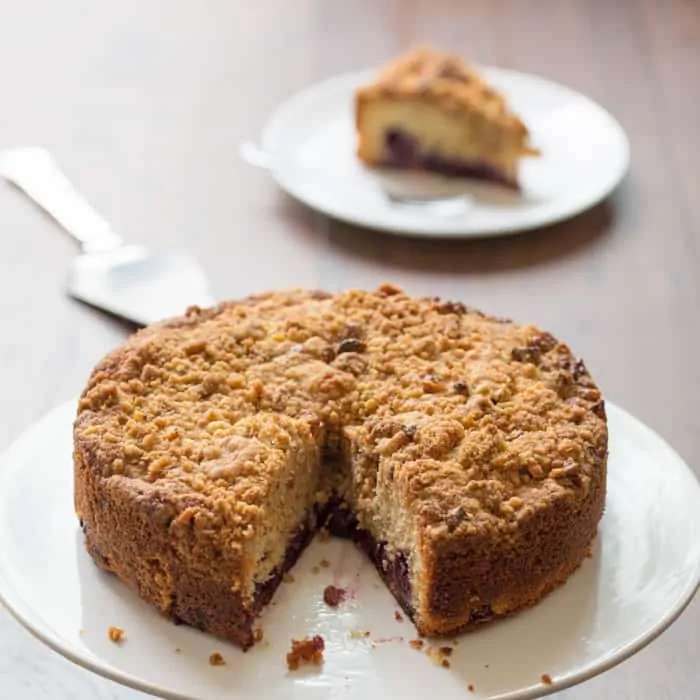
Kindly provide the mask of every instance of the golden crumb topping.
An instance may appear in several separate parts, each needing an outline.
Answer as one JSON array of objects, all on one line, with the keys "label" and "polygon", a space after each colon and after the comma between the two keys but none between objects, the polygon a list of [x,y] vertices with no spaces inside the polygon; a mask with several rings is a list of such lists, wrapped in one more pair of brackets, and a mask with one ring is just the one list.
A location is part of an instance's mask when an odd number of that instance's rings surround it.
[{"label": "golden crumb topping", "polygon": [[125,632],[122,628],[114,626],[110,626],[108,630],[108,636],[110,640],[115,643],[119,643],[124,640]]},{"label": "golden crumb topping", "polygon": [[300,665],[307,664],[317,666],[323,664],[323,654],[325,647],[325,641],[323,637],[316,635],[311,638],[305,638],[301,640],[291,640],[291,650],[287,653],[286,658],[288,669],[292,671],[299,669]]},{"label": "golden crumb topping", "polygon": [[[337,450],[343,436],[366,456],[354,467],[358,498],[389,487],[421,521],[444,532],[473,527],[484,518],[511,521],[545,494],[588,489],[591,470],[599,468],[608,447],[603,399],[584,366],[565,345],[532,326],[524,326],[486,316],[459,303],[414,298],[387,284],[374,292],[353,290],[333,295],[299,290],[263,294],[208,310],[191,309],[186,317],[140,331],[97,366],[81,399],[75,431],[76,442],[102,476],[157,484],[189,503],[193,497],[207,503],[212,516],[229,524],[241,539],[252,537],[263,522],[269,494],[289,472],[290,459],[299,465],[317,463],[322,450]],[[193,509],[184,508],[177,521],[193,517]]]},{"label": "golden crumb topping", "polygon": [[538,151],[528,145],[529,132],[522,120],[511,111],[504,96],[486,82],[479,72],[457,55],[440,51],[427,46],[418,46],[392,61],[382,69],[374,82],[360,89],[358,95],[359,100],[378,97],[430,99],[437,102],[448,110],[463,111],[479,115],[492,124],[498,124],[500,129],[521,140],[523,155],[537,155]]}]

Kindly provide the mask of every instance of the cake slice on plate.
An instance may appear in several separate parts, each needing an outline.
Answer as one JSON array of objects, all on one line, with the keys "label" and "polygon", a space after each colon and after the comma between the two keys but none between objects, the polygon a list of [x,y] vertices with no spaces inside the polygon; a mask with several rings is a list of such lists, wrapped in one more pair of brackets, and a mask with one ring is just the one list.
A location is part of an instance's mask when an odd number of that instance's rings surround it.
[{"label": "cake slice on plate", "polygon": [[382,70],[374,82],[360,88],[356,93],[356,124],[358,135],[358,156],[367,165],[431,171],[454,177],[473,177],[518,187],[518,168],[522,158],[540,154],[531,146],[528,129],[518,116],[512,112],[501,94],[487,84],[475,70],[459,57],[424,47],[419,47],[393,61]]}]

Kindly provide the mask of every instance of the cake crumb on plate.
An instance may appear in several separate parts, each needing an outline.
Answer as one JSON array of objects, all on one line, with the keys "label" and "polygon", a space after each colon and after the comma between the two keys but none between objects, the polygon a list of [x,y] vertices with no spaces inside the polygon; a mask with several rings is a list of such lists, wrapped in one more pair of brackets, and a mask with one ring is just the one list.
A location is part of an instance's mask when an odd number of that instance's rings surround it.
[{"label": "cake crumb on plate", "polygon": [[367,638],[370,636],[370,631],[366,630],[351,630],[349,636],[354,639]]},{"label": "cake crumb on plate", "polygon": [[115,626],[110,626],[108,630],[108,635],[110,640],[115,643],[121,643],[125,638],[125,632],[122,628]]},{"label": "cake crumb on plate", "polygon": [[286,659],[289,670],[297,670],[302,663],[306,663],[314,665],[320,665],[323,661],[323,652],[325,648],[325,643],[323,637],[316,635],[312,639],[306,638],[300,640],[291,640],[292,645],[290,652],[287,653]]},{"label": "cake crumb on plate", "polygon": [[550,675],[548,674],[542,674],[541,679],[542,683],[546,685],[551,685],[552,683],[552,679]]},{"label": "cake crumb on plate", "polygon": [[226,663],[223,657],[220,653],[216,652],[210,655],[209,660],[209,664],[213,666],[222,666]]},{"label": "cake crumb on plate", "polygon": [[337,587],[333,585],[328,585],[323,592],[323,598],[325,603],[330,607],[336,608],[343,601],[346,596],[346,592],[345,589]]},{"label": "cake crumb on plate", "polygon": [[443,646],[439,647],[427,646],[425,649],[425,654],[437,665],[439,665],[445,668],[449,668],[450,664],[448,657],[452,655],[453,649],[449,646]]},{"label": "cake crumb on plate", "polygon": [[414,639],[409,641],[409,645],[413,648],[419,650],[424,646],[424,642],[420,639]]},{"label": "cake crumb on plate", "polygon": [[395,620],[400,622],[404,619],[402,615],[399,611],[395,611],[394,614],[394,618]]}]

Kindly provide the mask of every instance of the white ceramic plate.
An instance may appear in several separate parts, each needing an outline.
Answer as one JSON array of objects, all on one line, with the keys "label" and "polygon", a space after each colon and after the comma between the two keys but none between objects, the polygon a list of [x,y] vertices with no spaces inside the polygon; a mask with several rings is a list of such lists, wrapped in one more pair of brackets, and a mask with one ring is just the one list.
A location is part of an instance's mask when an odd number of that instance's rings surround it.
[{"label": "white ceramic plate", "polygon": [[[177,627],[143,603],[117,579],[98,570],[86,554],[72,507],[71,423],[76,405],[72,402],[56,409],[21,437],[0,462],[0,595],[11,611],[36,636],[73,661],[117,681],[163,697],[201,700],[279,698],[290,700],[420,698],[429,693],[444,700],[530,698],[580,682],[622,661],[656,637],[680,614],[696,590],[700,576],[700,487],[690,470],[661,438],[622,410],[609,405],[611,447],[608,503],[595,553],[567,583],[531,610],[461,637],[446,670],[407,644],[417,634],[409,622],[394,619],[395,604],[372,567],[345,541],[315,542],[293,570],[295,582],[283,584],[262,620],[266,642],[245,654],[227,643],[185,627]],[[319,633],[327,639],[323,668],[288,674],[284,660],[291,639]],[[350,588],[353,597],[333,611],[322,602],[322,589],[332,582]],[[112,624],[126,629],[126,641],[118,646],[108,640],[107,631]],[[221,652],[227,665],[211,667],[207,660],[212,652]],[[351,631],[370,630],[370,638],[353,638]],[[542,685],[542,673],[552,676],[552,685]],[[331,566],[313,571],[324,557]],[[472,696],[467,691],[468,683],[476,688]]]},{"label": "white ceramic plate", "polygon": [[[403,173],[383,174],[363,167],[355,156],[355,134],[353,118],[353,90],[373,77],[373,71],[340,76],[299,92],[280,107],[271,118],[263,131],[262,148],[269,157],[269,166],[278,184],[295,198],[330,216],[369,228],[413,236],[450,237],[500,235],[547,225],[573,216],[599,202],[613,190],[625,174],[629,163],[629,144],[623,129],[607,111],[586,97],[554,82],[514,71],[486,67],[481,69],[488,81],[501,90],[532,131],[533,143],[544,152],[541,158],[524,160],[520,179],[523,190],[519,195],[506,189],[462,179],[457,181],[433,175]],[[431,202],[397,203],[388,198],[387,191],[404,198],[438,198]]]}]

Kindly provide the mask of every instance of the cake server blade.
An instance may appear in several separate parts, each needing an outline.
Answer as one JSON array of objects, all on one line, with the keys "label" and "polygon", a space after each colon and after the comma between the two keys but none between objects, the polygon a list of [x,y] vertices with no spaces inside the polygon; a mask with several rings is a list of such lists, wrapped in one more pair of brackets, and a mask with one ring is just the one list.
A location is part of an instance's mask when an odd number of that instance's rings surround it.
[{"label": "cake server blade", "polygon": [[39,147],[23,147],[0,152],[0,175],[21,189],[38,205],[54,218],[81,246],[81,254],[74,259],[68,276],[67,291],[74,298],[140,325],[147,325],[166,318],[183,314],[188,306],[212,306],[215,302],[209,290],[205,274],[195,259],[185,251],[159,251],[125,243],[72,185],[59,169],[49,153]]}]

